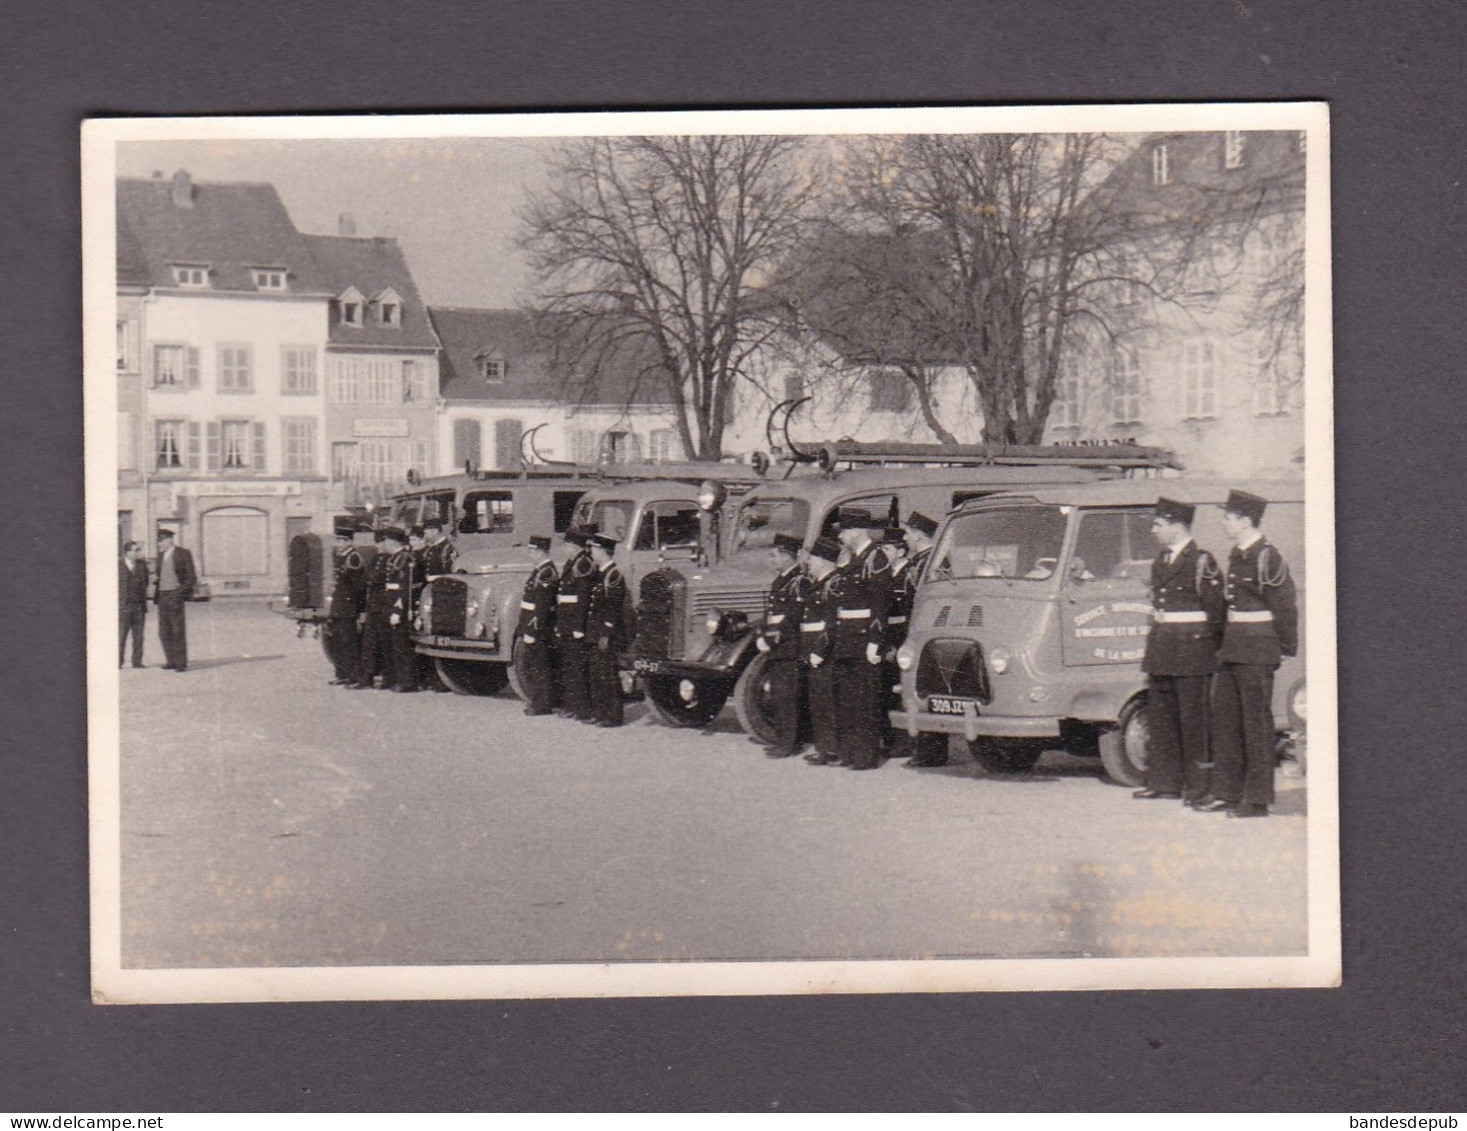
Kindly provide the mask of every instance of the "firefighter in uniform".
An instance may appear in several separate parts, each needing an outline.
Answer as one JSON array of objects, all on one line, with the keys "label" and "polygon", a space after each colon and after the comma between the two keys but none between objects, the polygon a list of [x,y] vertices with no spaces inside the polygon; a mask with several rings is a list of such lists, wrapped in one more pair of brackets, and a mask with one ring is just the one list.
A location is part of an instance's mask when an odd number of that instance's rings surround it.
[{"label": "firefighter in uniform", "polygon": [[840,543],[833,537],[826,535],[817,539],[810,550],[805,564],[808,576],[808,584],[800,627],[801,657],[805,672],[813,749],[804,760],[815,765],[834,764],[839,761],[834,684],[834,665],[831,661],[833,635],[829,629],[838,605],[838,589],[842,575],[837,563],[841,553]]},{"label": "firefighter in uniform", "polygon": [[763,680],[767,690],[774,739],[766,752],[769,757],[789,757],[798,752],[802,693],[801,682],[801,624],[804,605],[811,583],[799,565],[800,539],[784,533],[776,533],[769,555],[779,572],[771,585],[767,602],[768,612],[756,635],[756,649],[767,657]]},{"label": "firefighter in uniform", "polygon": [[590,551],[598,573],[591,593],[587,615],[587,638],[590,643],[588,659],[588,679],[592,721],[603,729],[623,725],[623,697],[617,657],[628,647],[629,634],[627,628],[628,590],[625,578],[613,557],[618,539],[598,532],[590,536]]},{"label": "firefighter in uniform", "polygon": [[384,675],[384,687],[390,686],[391,619],[397,599],[397,591],[390,589],[389,564],[392,557],[406,546],[407,536],[400,528],[382,528],[375,533],[377,551],[366,573],[365,596],[365,616],[361,640],[360,663],[355,687],[359,689],[373,689],[377,675]]},{"label": "firefighter in uniform", "polygon": [[883,671],[885,624],[889,609],[891,572],[889,559],[884,549],[873,540],[873,533],[883,530],[886,522],[862,508],[846,507],[839,513],[839,537],[851,557],[842,569],[835,619],[832,624],[834,676],[843,700],[849,695],[849,704],[837,712],[839,760],[857,771],[878,768],[883,760],[887,700]]},{"label": "firefighter in uniform", "polygon": [[390,556],[387,567],[386,590],[392,601],[389,616],[389,638],[388,681],[395,691],[405,693],[416,692],[418,688],[415,650],[412,643],[413,619],[417,593],[421,587],[418,577],[418,556],[410,546],[414,537],[421,544],[422,530],[415,527],[409,536],[409,545],[401,546]]},{"label": "firefighter in uniform", "polygon": [[425,577],[430,580],[434,577],[453,573],[456,565],[456,548],[448,536],[444,521],[437,517],[431,517],[424,520],[423,527],[425,538],[423,553],[425,564]]},{"label": "firefighter in uniform", "polygon": [[[455,548],[447,536],[443,520],[436,516],[425,518],[422,526],[413,528],[411,549],[414,557],[414,581],[412,597],[412,630],[431,634],[432,626],[423,620],[420,613],[423,592],[435,577],[453,572],[456,558]],[[414,660],[415,683],[418,687],[442,693],[451,691],[438,675],[435,660],[430,656],[415,653]]]},{"label": "firefighter in uniform", "polygon": [[359,526],[353,518],[338,518],[334,525],[333,568],[333,588],[327,604],[326,647],[334,668],[333,685],[348,685],[357,682],[360,659],[360,639],[359,618],[364,610],[366,563],[361,553],[352,542]]},{"label": "firefighter in uniform", "polygon": [[597,569],[587,548],[590,536],[597,531],[593,523],[583,527],[566,530],[564,540],[578,549],[562,568],[557,596],[555,635],[559,670],[561,674],[563,697],[563,714],[573,719],[590,720],[591,712],[588,685],[588,646],[586,638],[587,613],[590,596],[597,579]]},{"label": "firefighter in uniform", "polygon": [[550,556],[551,536],[534,535],[529,538],[529,545],[541,556],[528,578],[520,602],[520,611],[516,630],[518,641],[514,664],[526,697],[525,716],[541,716],[551,714],[553,705],[552,639],[560,577]]},{"label": "firefighter in uniform", "polygon": [[1144,787],[1132,795],[1139,799],[1180,799],[1191,805],[1206,800],[1209,790],[1208,693],[1223,626],[1224,600],[1221,573],[1214,558],[1191,539],[1195,505],[1161,497],[1156,504],[1150,530],[1162,549],[1151,565],[1152,625],[1146,641],[1142,667],[1148,678],[1146,708],[1150,739]]},{"label": "firefighter in uniform", "polygon": [[1283,556],[1258,531],[1268,501],[1244,491],[1231,491],[1225,504],[1223,525],[1234,546],[1230,554],[1225,581],[1226,622],[1213,689],[1211,730],[1214,767],[1211,777],[1212,800],[1197,807],[1206,811],[1226,811],[1230,817],[1265,817],[1274,798],[1275,739],[1272,709],[1273,676],[1283,657],[1297,654],[1298,614],[1296,588]]},{"label": "firefighter in uniform", "polygon": [[[895,634],[894,648],[899,648],[905,639],[915,601],[917,585],[932,551],[937,522],[922,512],[913,510],[909,515],[905,525],[908,551],[905,567],[897,576],[893,596],[894,613],[889,619],[895,621],[899,617],[900,632]],[[932,767],[946,765],[948,760],[948,738],[942,734],[925,734],[915,737],[903,734],[898,736],[898,748],[910,752],[908,767]],[[900,703],[899,675],[897,697]]]},{"label": "firefighter in uniform", "polygon": [[889,712],[900,709],[900,672],[895,663],[896,651],[905,640],[910,603],[904,579],[910,565],[907,536],[894,513],[879,542],[890,564],[889,601],[882,643],[882,665],[883,713],[882,717],[883,749],[889,758],[907,757],[911,751],[906,735],[895,732],[890,725]]}]

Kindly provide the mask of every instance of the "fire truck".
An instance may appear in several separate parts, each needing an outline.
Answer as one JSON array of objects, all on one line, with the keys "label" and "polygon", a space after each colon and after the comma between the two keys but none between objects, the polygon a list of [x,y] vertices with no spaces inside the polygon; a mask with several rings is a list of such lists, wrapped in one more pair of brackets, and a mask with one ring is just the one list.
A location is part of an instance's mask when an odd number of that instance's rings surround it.
[{"label": "fire truck", "polygon": [[[500,497],[512,490],[503,480],[477,484],[463,492],[455,573],[431,579],[420,602],[413,639],[416,651],[434,659],[439,675],[451,689],[462,694],[495,694],[507,683],[517,695],[524,696],[515,668],[515,629],[524,585],[538,557],[526,547],[529,534],[563,533],[568,526],[592,524],[620,540],[615,556],[634,594],[643,576],[670,563],[693,564],[717,553],[720,507],[759,480],[760,472],[749,465],[703,462],[652,464],[621,463],[580,470],[574,478],[544,479],[540,494],[521,488],[515,499],[550,498],[551,508],[528,522],[507,511]],[[503,526],[501,542],[479,546],[466,542],[485,527],[512,521],[513,529]]]},{"label": "fire truck", "polygon": [[[1100,757],[1109,779],[1131,787],[1142,784],[1148,758],[1144,674],[1139,667],[1152,619],[1150,568],[1158,548],[1149,530],[1157,494],[1196,504],[1194,539],[1224,564],[1231,549],[1221,525],[1222,503],[1234,487],[1270,500],[1261,530],[1287,561],[1298,589],[1303,625],[1305,568],[1302,484],[1283,481],[1204,482],[1182,478],[1150,483],[1126,480],[1037,486],[964,502],[946,518],[920,580],[906,640],[898,652],[903,707],[890,720],[922,744],[947,746],[951,735],[965,740],[974,758],[992,773],[1028,771],[1047,748]],[[1274,682],[1274,717],[1283,748],[1291,748],[1302,767],[1307,715],[1303,635],[1298,656],[1284,659]]]},{"label": "fire truck", "polygon": [[861,506],[877,514],[905,517],[914,509],[939,519],[954,507],[996,492],[1067,483],[1089,483],[1125,475],[1156,475],[1179,466],[1169,452],[1127,443],[1065,446],[878,444],[843,441],[807,449],[788,442],[792,454],[782,476],[773,473],[730,507],[724,551],[716,563],[670,563],[646,574],[640,583],[638,627],[630,660],[653,711],[662,722],[679,727],[703,727],[714,720],[731,697],[740,726],[760,743],[772,742],[765,660],[753,646],[774,574],[766,553],[777,533],[798,537],[807,551],[822,533],[832,532],[841,506]]}]

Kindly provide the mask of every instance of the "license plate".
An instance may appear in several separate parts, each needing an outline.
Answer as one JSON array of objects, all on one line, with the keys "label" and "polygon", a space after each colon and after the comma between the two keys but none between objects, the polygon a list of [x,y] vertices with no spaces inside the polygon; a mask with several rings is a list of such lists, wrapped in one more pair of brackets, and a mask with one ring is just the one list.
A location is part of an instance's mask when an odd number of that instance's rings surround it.
[{"label": "license plate", "polygon": [[928,711],[933,714],[962,715],[967,707],[971,706],[976,709],[977,705],[976,700],[934,696],[928,698]]},{"label": "license plate", "polygon": [[655,659],[637,658],[632,661],[633,670],[639,673],[650,674],[656,674],[661,668],[661,662]]}]

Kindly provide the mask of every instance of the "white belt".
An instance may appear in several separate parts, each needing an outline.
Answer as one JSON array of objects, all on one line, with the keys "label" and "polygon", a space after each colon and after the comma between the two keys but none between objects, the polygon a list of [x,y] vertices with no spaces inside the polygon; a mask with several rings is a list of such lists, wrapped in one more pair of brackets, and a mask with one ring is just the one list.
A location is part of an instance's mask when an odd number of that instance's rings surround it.
[{"label": "white belt", "polygon": [[806,632],[812,632],[823,631],[826,626],[824,621],[808,622],[801,625],[801,631]]},{"label": "white belt", "polygon": [[534,602],[521,600],[520,607],[522,610],[533,611],[537,608]]},{"label": "white belt", "polygon": [[557,594],[557,603],[570,604],[578,603],[578,596],[574,595]]},{"label": "white belt", "polygon": [[907,617],[903,615],[898,615],[896,616],[889,616],[887,619],[887,624],[892,625],[903,624],[907,622]]},{"label": "white belt", "polygon": [[786,614],[774,614],[767,618],[767,624],[777,624],[783,622],[786,618]]},{"label": "white belt", "polygon": [[1171,612],[1158,610],[1153,613],[1154,620],[1159,623],[1204,623],[1208,620],[1206,612],[1201,610],[1187,611],[1177,611]]},{"label": "white belt", "polygon": [[1229,609],[1227,615],[1227,621],[1232,622],[1256,623],[1263,622],[1271,622],[1275,619],[1271,610],[1241,610]]},{"label": "white belt", "polygon": [[385,588],[389,590],[400,590],[403,586],[399,583],[392,583],[390,582],[385,584]]},{"label": "white belt", "polygon": [[855,619],[868,619],[872,616],[870,608],[850,610],[842,609],[838,611],[838,618],[842,620]]}]

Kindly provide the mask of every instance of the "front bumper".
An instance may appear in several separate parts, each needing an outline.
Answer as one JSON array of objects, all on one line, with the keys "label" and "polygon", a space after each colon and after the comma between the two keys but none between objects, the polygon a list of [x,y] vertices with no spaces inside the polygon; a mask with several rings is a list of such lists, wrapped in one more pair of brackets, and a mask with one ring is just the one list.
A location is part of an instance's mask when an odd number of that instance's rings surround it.
[{"label": "front bumper", "polygon": [[969,705],[962,715],[935,714],[924,711],[894,711],[889,713],[889,720],[894,728],[913,736],[923,733],[959,734],[971,742],[980,737],[1023,737],[1046,738],[1060,736],[1060,721],[1057,717],[999,716],[979,714],[975,706]]},{"label": "front bumper", "polygon": [[501,654],[501,647],[495,638],[479,640],[433,635],[416,635],[412,637],[415,650],[425,656],[493,662],[507,662],[509,657]]}]

